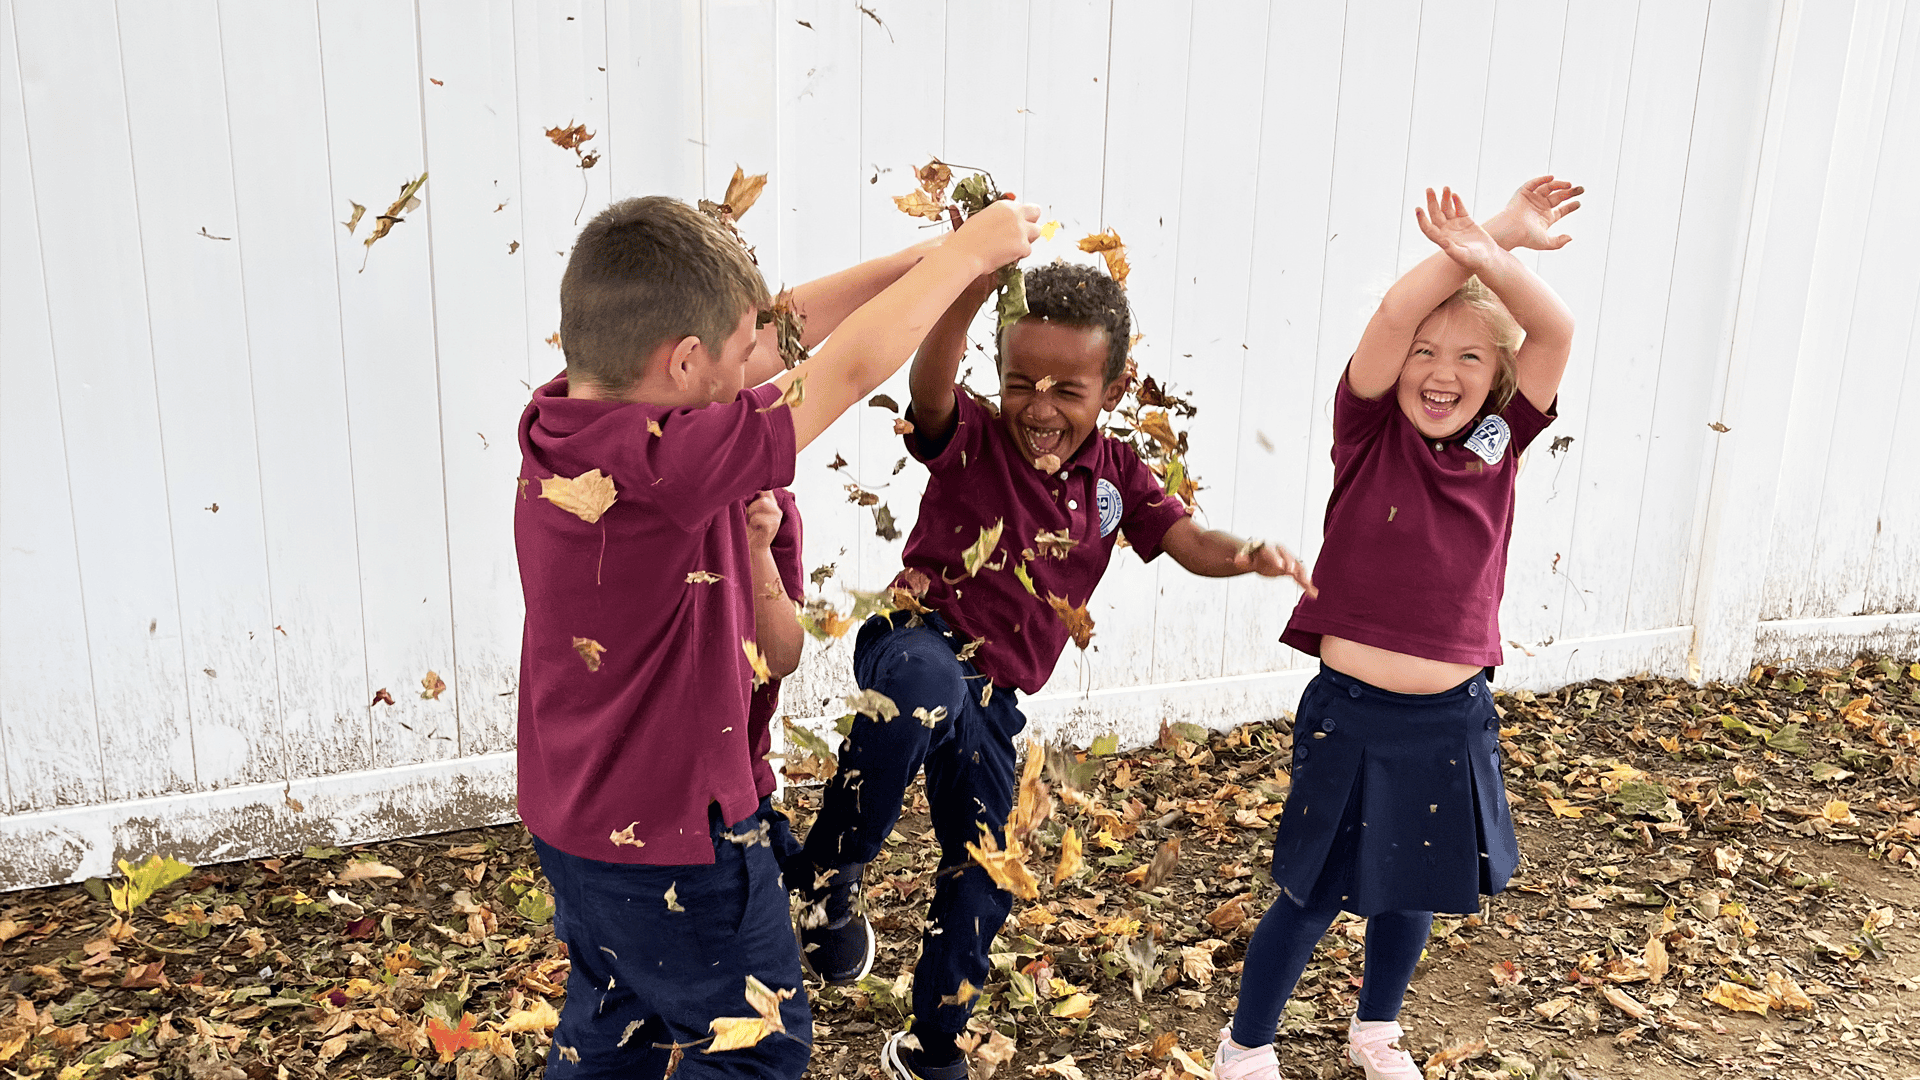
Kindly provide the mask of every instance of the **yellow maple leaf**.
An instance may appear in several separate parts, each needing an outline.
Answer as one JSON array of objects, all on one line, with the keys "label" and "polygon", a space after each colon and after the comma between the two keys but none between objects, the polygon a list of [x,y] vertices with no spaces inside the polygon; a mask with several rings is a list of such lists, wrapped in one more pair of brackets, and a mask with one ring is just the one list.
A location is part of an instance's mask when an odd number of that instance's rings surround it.
[{"label": "yellow maple leaf", "polygon": [[1050,1012],[1053,1017],[1072,1020],[1086,1018],[1091,1014],[1093,999],[1083,992],[1076,992],[1056,1003]]},{"label": "yellow maple leaf", "polygon": [[1833,824],[1850,826],[1859,824],[1858,820],[1853,814],[1848,803],[1842,800],[1830,800],[1822,810],[1821,817]]},{"label": "yellow maple leaf", "polygon": [[1556,817],[1569,818],[1583,818],[1586,809],[1573,806],[1569,800],[1562,798],[1546,797],[1545,801]]},{"label": "yellow maple leaf", "polygon": [[1040,226],[1041,239],[1050,241],[1061,226],[1061,222],[1056,219],[1047,221]]},{"label": "yellow maple leaf", "polygon": [[573,478],[557,476],[542,479],[540,497],[591,524],[596,522],[615,503],[618,494],[610,477],[603,475],[597,467]]},{"label": "yellow maple leaf", "polygon": [[742,645],[753,674],[752,687],[757,688],[771,681],[772,677],[769,666],[752,639],[742,639]]},{"label": "yellow maple leaf", "polygon": [[1060,854],[1053,881],[1056,886],[1073,877],[1084,865],[1082,843],[1076,829],[1070,826],[1063,834],[1061,839]]}]

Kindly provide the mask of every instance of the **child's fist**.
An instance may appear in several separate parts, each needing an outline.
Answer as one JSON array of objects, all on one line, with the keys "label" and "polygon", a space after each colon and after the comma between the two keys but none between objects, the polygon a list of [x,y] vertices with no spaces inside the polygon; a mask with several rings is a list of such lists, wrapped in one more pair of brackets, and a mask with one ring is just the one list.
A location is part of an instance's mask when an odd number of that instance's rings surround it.
[{"label": "child's fist", "polygon": [[1267,577],[1292,577],[1310,597],[1317,597],[1317,591],[1303,562],[1280,546],[1266,541],[1249,541],[1235,557],[1235,564],[1238,569],[1249,570]]},{"label": "child's fist", "polygon": [[783,519],[783,513],[770,491],[761,491],[747,506],[748,540],[753,549],[769,549]]},{"label": "child's fist", "polygon": [[992,271],[1025,258],[1040,235],[1039,220],[1042,211],[1039,205],[1002,200],[972,215],[950,239],[949,244],[958,244],[978,259],[981,272]]}]

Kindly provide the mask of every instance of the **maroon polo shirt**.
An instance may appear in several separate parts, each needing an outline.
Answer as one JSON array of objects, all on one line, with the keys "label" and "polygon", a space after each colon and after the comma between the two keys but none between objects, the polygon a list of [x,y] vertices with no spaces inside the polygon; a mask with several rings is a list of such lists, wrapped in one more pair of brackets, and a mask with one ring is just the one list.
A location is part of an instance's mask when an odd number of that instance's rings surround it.
[{"label": "maroon polo shirt", "polygon": [[[1130,445],[1096,430],[1056,472],[1042,473],[1025,459],[1000,420],[957,386],[955,429],[943,447],[928,447],[914,434],[905,435],[908,450],[928,467],[930,478],[902,558],[907,570],[922,570],[931,584],[922,602],[942,614],[954,628],[980,644],[972,662],[997,685],[1033,694],[1044,685],[1070,636],[1066,626],[1046,601],[1050,592],[1077,607],[1086,603],[1104,572],[1121,532],[1145,561],[1157,557],[1165,532],[1189,512],[1177,496],[1168,494]],[[967,576],[963,555],[995,521],[1004,521],[1000,543],[976,575]],[[1059,557],[1049,554],[1036,535],[1064,531],[1073,542]],[[1024,561],[1037,595],[1028,593],[1014,572],[1028,550],[1035,554]],[[894,584],[911,588],[905,571]]]},{"label": "maroon polo shirt", "polygon": [[[771,546],[771,553],[787,596],[797,603],[804,602],[806,581],[802,563],[802,523],[794,496],[786,488],[777,488],[773,494],[783,516]],[[771,795],[777,786],[774,771],[766,756],[771,750],[770,723],[778,708],[780,679],[773,679],[751,691],[747,730],[756,794],[763,797]]]},{"label": "maroon polo shirt", "polygon": [[1502,412],[1482,418],[1462,437],[1437,443],[1424,438],[1399,408],[1393,391],[1371,401],[1355,395],[1343,374],[1334,405],[1334,484],[1325,519],[1323,548],[1312,572],[1319,597],[1301,597],[1280,641],[1317,656],[1322,635],[1329,634],[1384,649],[1444,662],[1496,666],[1503,662],[1498,619],[1512,525],[1517,458],[1557,415],[1552,407],[1544,415],[1518,392]]},{"label": "maroon polo shirt", "polygon": [[[731,402],[681,408],[569,398],[563,376],[537,390],[522,417],[520,490],[515,502],[515,537],[526,608],[519,691],[518,784],[520,814],[529,830],[551,845],[580,857],[616,863],[668,865],[713,863],[707,808],[717,802],[727,823],[746,819],[758,806],[748,742],[749,669],[741,641],[755,637],[745,507],[756,492],[792,482],[796,442],[789,409],[761,410],[779,399],[775,385],[746,390]],[[578,476],[594,468],[612,479],[618,497],[594,524],[542,497],[542,479]],[[598,670],[590,669],[575,639],[599,643]],[[688,582],[696,570],[720,576],[716,583]]]}]

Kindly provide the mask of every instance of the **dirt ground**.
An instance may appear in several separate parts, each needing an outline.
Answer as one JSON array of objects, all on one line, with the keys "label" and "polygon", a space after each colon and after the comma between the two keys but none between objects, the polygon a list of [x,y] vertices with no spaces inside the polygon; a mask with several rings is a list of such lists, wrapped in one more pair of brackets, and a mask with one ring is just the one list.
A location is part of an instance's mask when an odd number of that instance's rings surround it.
[{"label": "dirt ground", "polygon": [[[1703,688],[1648,678],[1499,696],[1509,789],[1525,861],[1510,888],[1472,917],[1439,919],[1403,1014],[1410,1048],[1432,1077],[1453,1080],[1727,1076],[1920,1078],[1915,1015],[1919,1003],[1920,665],[1868,657],[1843,670],[1758,671],[1745,686]],[[551,931],[551,905],[523,830],[504,827],[195,869],[117,919],[105,881],[0,896],[0,1065],[21,1080],[131,1075],[227,1080],[291,1077],[539,1076],[568,964]],[[1017,901],[976,1012],[974,1076],[1032,1074],[1070,1080],[1202,1077],[1233,1003],[1246,942],[1270,900],[1271,823],[1285,800],[1291,731],[1281,720],[1218,734],[1178,725],[1149,748],[1103,755],[1055,753],[1027,790],[1026,855],[1038,897]],[[936,855],[917,791],[885,857],[869,869],[867,904],[884,943],[874,975],[855,988],[814,988],[814,1078],[874,1078],[880,1042],[905,1020],[909,973]],[[1277,1043],[1289,1079],[1359,1076],[1340,1056],[1359,977],[1363,921],[1335,925],[1290,1005]],[[790,810],[804,827],[815,792],[789,787]],[[828,767],[812,760],[787,763],[797,777]]]}]

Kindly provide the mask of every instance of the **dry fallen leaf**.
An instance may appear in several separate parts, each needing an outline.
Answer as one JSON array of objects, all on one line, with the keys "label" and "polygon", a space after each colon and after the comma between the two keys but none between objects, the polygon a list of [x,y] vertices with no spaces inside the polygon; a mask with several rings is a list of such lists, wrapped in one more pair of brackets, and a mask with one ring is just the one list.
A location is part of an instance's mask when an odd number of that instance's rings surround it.
[{"label": "dry fallen leaf", "polygon": [[596,468],[573,478],[557,476],[542,479],[540,497],[590,523],[596,523],[617,500],[618,494],[610,477],[604,475]]},{"label": "dry fallen leaf", "polygon": [[1116,231],[1110,228],[1104,232],[1087,236],[1078,242],[1079,249],[1085,252],[1101,254],[1107,265],[1109,274],[1116,282],[1124,287],[1130,270],[1125,253],[1125,245]]},{"label": "dry fallen leaf", "polygon": [[645,841],[636,839],[634,835],[634,830],[638,823],[635,821],[622,829],[611,832],[609,836],[609,842],[618,846],[632,846],[638,848],[645,847]]},{"label": "dry fallen leaf", "polygon": [[375,860],[354,860],[338,873],[337,879],[340,884],[349,884],[365,880],[382,879],[401,879],[405,876],[399,869]]},{"label": "dry fallen leaf", "polygon": [[[369,253],[372,245],[386,236],[393,226],[404,220],[401,214],[412,211],[420,205],[418,194],[429,175],[424,170],[419,177],[403,184],[399,195],[382,215],[378,216],[369,235],[363,242]],[[363,256],[362,273],[366,264]]]},{"label": "dry fallen leaf", "polygon": [[351,211],[349,219],[341,224],[348,229],[350,236],[354,233],[365,212],[365,206],[350,200]]},{"label": "dry fallen leaf", "polygon": [[745,995],[748,1004],[757,1015],[753,1017],[725,1017],[713,1019],[709,1024],[715,1038],[704,1048],[703,1053],[712,1053],[755,1046],[767,1035],[786,1031],[780,1012],[780,1002],[793,997],[797,990],[790,988],[774,991],[752,975],[747,975]]},{"label": "dry fallen leaf", "polygon": [[756,411],[763,413],[782,407],[792,407],[803,403],[805,399],[804,385],[805,379],[805,374],[796,374],[786,388],[779,399],[772,404]]},{"label": "dry fallen leaf", "polygon": [[1650,1015],[1650,1010],[1634,999],[1622,989],[1614,986],[1607,986],[1602,989],[1602,996],[1611,1004],[1635,1020],[1642,1020]]},{"label": "dry fallen leaf", "polygon": [[697,570],[688,573],[685,578],[685,582],[689,584],[709,584],[719,582],[723,580],[722,576],[708,571]]},{"label": "dry fallen leaf", "polygon": [[601,644],[592,639],[575,636],[572,640],[572,646],[581,657],[590,672],[596,672],[601,668],[602,656],[606,650]]},{"label": "dry fallen leaf", "polygon": [[1059,859],[1053,878],[1053,883],[1057,886],[1070,879],[1083,867],[1083,846],[1077,830],[1071,826],[1066,829],[1061,838]]},{"label": "dry fallen leaf", "polygon": [[923,191],[917,189],[909,194],[893,198],[898,209],[909,215],[939,222],[945,215],[945,208],[943,204],[932,199]]},{"label": "dry fallen leaf", "polygon": [[446,689],[447,685],[435,671],[430,670],[421,680],[422,690],[420,697],[427,700],[437,700]]},{"label": "dry fallen leaf", "polygon": [[966,1006],[980,995],[980,991],[967,980],[963,978],[954,994],[943,995],[940,1005],[945,1006]]},{"label": "dry fallen leaf", "polygon": [[675,913],[685,913],[686,909],[677,901],[677,882],[670,884],[664,895],[665,904],[668,911]]},{"label": "dry fallen leaf", "polygon": [[1039,897],[1037,882],[1024,862],[1025,853],[1016,840],[1003,850],[990,831],[982,824],[980,843],[967,843],[967,849],[975,862],[982,866],[998,887],[1022,899],[1033,900]]},{"label": "dry fallen leaf", "polygon": [[1057,455],[1049,453],[1034,459],[1032,463],[1039,471],[1050,473],[1058,471],[1061,465],[1061,460]]},{"label": "dry fallen leaf", "polygon": [[1811,1012],[1814,1008],[1814,1001],[1791,977],[1773,970],[1767,974],[1768,1001],[1771,1006],[1784,1012]]},{"label": "dry fallen leaf", "polygon": [[578,151],[581,145],[595,137],[595,133],[588,132],[583,124],[571,124],[547,129],[544,134],[557,146],[566,150]]},{"label": "dry fallen leaf", "polygon": [[385,704],[391,706],[397,704],[388,689],[383,687],[377,690],[370,705],[375,704]]},{"label": "dry fallen leaf", "polygon": [[742,639],[742,646],[752,671],[752,687],[757,688],[770,682],[773,678],[769,666],[752,639]]},{"label": "dry fallen leaf", "polygon": [[739,219],[753,206],[761,194],[768,180],[768,174],[746,175],[742,167],[737,164],[722,201],[734,219]]},{"label": "dry fallen leaf", "polygon": [[544,1000],[536,998],[530,1007],[514,1010],[499,1024],[499,1031],[507,1033],[549,1032],[556,1027],[559,1019],[558,1013],[553,1006]]},{"label": "dry fallen leaf", "polygon": [[1085,1073],[1076,1065],[1073,1055],[1068,1055],[1055,1062],[1034,1065],[1029,1067],[1028,1072],[1035,1075],[1051,1074],[1065,1080],[1086,1080]]},{"label": "dry fallen leaf", "polygon": [[1484,1040],[1470,1040],[1457,1043],[1435,1053],[1429,1058],[1424,1070],[1427,1076],[1434,1076],[1439,1072],[1480,1055],[1488,1050],[1488,1043]]},{"label": "dry fallen leaf", "polygon": [[981,527],[977,540],[962,553],[963,566],[968,576],[977,575],[983,566],[989,563],[1000,542],[1005,520],[997,520],[992,527]]},{"label": "dry fallen leaf", "polygon": [[1094,632],[1094,623],[1085,604],[1075,607],[1066,599],[1049,592],[1046,598],[1049,605],[1067,627],[1075,645],[1084,651],[1088,647]]},{"label": "dry fallen leaf", "polygon": [[1768,995],[1722,979],[1714,988],[1702,994],[1704,1000],[1731,1010],[1755,1013],[1762,1016],[1766,1015],[1770,1004]]}]

